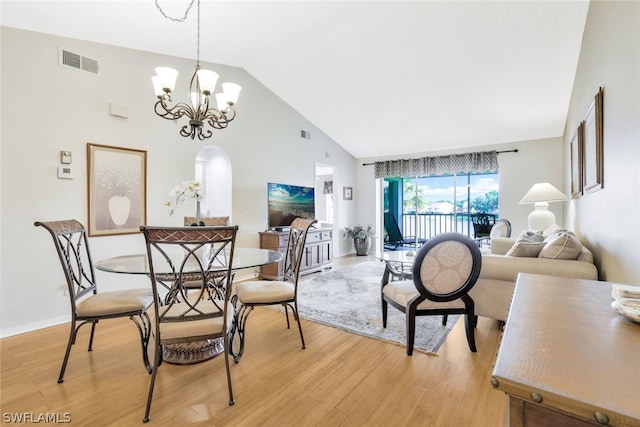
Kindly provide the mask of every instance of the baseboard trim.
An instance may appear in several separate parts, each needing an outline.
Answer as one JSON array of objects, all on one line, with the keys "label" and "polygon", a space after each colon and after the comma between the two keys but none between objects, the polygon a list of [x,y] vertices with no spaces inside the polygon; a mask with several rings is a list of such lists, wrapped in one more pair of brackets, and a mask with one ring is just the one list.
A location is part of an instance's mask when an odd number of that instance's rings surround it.
[{"label": "baseboard trim", "polygon": [[26,324],[10,328],[6,328],[0,329],[0,338],[5,338],[46,328],[70,322],[70,316],[67,315]]}]

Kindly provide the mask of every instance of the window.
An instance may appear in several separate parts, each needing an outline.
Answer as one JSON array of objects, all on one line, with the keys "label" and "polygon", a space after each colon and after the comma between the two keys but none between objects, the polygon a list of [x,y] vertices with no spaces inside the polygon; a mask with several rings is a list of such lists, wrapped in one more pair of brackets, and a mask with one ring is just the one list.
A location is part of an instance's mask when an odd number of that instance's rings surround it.
[{"label": "window", "polygon": [[384,178],[384,211],[393,213],[404,236],[413,236],[426,239],[443,232],[454,231],[473,236],[472,215],[482,213],[498,216],[498,173],[489,173],[485,174],[467,174],[406,178]]}]

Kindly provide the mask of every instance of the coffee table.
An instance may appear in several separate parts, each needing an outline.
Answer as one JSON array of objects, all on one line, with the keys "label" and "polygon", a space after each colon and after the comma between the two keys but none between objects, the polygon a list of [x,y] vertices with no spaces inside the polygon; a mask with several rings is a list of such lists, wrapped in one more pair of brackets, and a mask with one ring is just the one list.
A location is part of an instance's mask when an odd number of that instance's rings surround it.
[{"label": "coffee table", "polygon": [[385,270],[382,278],[381,285],[387,284],[391,280],[408,280],[412,279],[412,268],[415,257],[415,251],[391,251],[387,252],[376,252],[375,257],[385,262]]}]

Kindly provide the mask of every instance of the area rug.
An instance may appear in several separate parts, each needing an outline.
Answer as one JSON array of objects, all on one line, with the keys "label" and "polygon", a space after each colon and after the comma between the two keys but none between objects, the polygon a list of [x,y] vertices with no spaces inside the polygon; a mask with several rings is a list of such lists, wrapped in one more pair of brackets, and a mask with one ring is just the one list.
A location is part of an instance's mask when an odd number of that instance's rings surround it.
[{"label": "area rug", "polygon": [[[298,290],[298,304],[300,316],[305,319],[357,334],[400,344],[406,346],[405,314],[390,306],[388,310],[387,328],[382,327],[380,292],[380,283],[384,269],[384,262],[365,262],[335,270],[319,273],[314,277],[300,280]],[[416,320],[416,333],[414,350],[435,354],[460,316],[450,316],[446,326],[442,326],[442,316],[419,316]]]}]

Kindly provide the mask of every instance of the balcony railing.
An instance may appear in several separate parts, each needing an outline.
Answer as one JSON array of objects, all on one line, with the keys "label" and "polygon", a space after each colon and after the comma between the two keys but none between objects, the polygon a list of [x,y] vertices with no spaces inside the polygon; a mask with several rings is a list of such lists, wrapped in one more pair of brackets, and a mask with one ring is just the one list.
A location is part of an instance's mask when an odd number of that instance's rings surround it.
[{"label": "balcony railing", "polygon": [[404,236],[410,236],[420,238],[428,239],[438,234],[446,232],[458,232],[474,238],[474,230],[472,218],[473,214],[461,213],[456,214],[428,213],[418,213],[417,215],[412,213],[406,213],[402,215],[402,232]]}]

